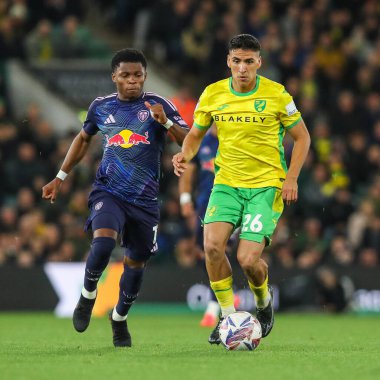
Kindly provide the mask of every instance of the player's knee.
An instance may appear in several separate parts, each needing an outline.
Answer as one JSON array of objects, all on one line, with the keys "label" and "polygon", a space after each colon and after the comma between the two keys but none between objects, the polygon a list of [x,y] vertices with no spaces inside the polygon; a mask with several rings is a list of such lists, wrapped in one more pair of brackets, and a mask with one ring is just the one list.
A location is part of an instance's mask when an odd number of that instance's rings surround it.
[{"label": "player's knee", "polygon": [[253,270],[260,270],[260,269],[262,265],[261,261],[262,262],[266,265],[264,261],[260,258],[260,254],[259,253],[251,252],[238,252],[237,259],[242,269],[246,272],[250,272]]},{"label": "player's knee", "polygon": [[97,237],[93,239],[91,247],[91,255],[97,258],[101,259],[105,259],[109,258],[112,252],[112,251],[115,247],[116,243],[115,239],[108,237]]},{"label": "player's knee", "polygon": [[145,261],[137,261],[130,258],[126,256],[125,255],[123,262],[123,264],[128,266],[129,267],[133,269],[141,269],[145,267],[146,263]]},{"label": "player's knee", "polygon": [[225,257],[224,256],[225,252],[223,251],[225,250],[223,246],[218,242],[216,240],[206,239],[204,245],[205,255],[207,260],[211,261],[215,261],[220,260]]}]

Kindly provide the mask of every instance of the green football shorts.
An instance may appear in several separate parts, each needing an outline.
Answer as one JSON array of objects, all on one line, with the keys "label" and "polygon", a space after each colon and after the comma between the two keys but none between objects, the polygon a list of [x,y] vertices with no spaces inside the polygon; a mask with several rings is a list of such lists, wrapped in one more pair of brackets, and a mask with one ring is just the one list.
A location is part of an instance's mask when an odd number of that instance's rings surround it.
[{"label": "green football shorts", "polygon": [[218,184],[213,187],[206,212],[204,223],[207,224],[215,222],[227,222],[232,224],[236,228],[241,227],[240,238],[261,243],[265,237],[266,245],[271,243],[271,236],[275,229],[284,207],[280,189],[275,187],[269,187],[253,189],[245,188],[234,188],[226,185]]}]

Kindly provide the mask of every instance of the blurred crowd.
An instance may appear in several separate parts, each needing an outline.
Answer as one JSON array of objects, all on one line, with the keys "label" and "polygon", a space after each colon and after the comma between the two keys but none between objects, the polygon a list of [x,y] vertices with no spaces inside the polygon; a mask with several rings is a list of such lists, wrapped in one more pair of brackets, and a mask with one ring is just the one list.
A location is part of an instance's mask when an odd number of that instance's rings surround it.
[{"label": "blurred crowd", "polygon": [[84,2],[79,0],[75,1],[71,0],[0,0],[0,60],[14,58],[25,59],[30,61],[47,62],[53,59],[84,58],[97,58],[106,56],[110,54],[108,47],[104,42],[94,37],[83,22],[85,14]]},{"label": "blurred crowd", "polygon": [[[226,46],[232,36],[243,31],[257,36],[262,44],[263,66],[258,73],[283,84],[294,98],[312,137],[312,147],[299,180],[299,201],[285,210],[265,255],[272,266],[283,268],[314,268],[323,266],[342,267],[349,266],[380,267],[380,6],[377,0],[300,0],[296,1],[240,0],[196,0],[116,1],[98,0],[93,4],[102,11],[114,33],[132,38],[134,46],[142,48],[149,58],[162,66],[181,85],[173,99],[191,126],[193,109],[202,88],[209,83],[228,76],[226,69]],[[51,125],[41,118],[38,107],[31,104],[22,120],[14,120],[4,101],[0,108],[0,172],[2,180],[0,199],[0,263],[15,263],[26,266],[47,261],[81,261],[87,253],[89,238],[83,231],[83,224],[87,216],[87,197],[101,153],[99,142],[92,147],[88,155],[64,183],[60,197],[53,206],[41,201],[41,186],[55,175],[76,131],[57,137]],[[83,20],[83,10],[79,1],[16,1],[0,1],[0,47],[11,40],[6,38],[6,25],[15,35],[21,32],[12,19],[27,14],[31,17],[25,19],[23,33],[17,45],[9,44],[12,48],[0,52],[6,59],[22,53],[38,59],[44,59],[43,31],[48,23],[63,28],[68,19]],[[161,201],[161,220],[158,241],[160,249],[156,262],[174,260],[182,266],[195,267],[201,259],[195,252],[192,231],[180,214],[177,179],[173,175],[171,160],[176,148],[169,142],[162,160]],[[75,7],[75,11],[53,16],[48,12],[29,7],[22,13],[19,9],[32,3],[50,5],[61,3]],[[288,160],[292,149],[290,140],[284,139],[285,152]],[[69,56],[62,53],[53,53],[62,58]],[[4,10],[3,3],[10,5]]]}]

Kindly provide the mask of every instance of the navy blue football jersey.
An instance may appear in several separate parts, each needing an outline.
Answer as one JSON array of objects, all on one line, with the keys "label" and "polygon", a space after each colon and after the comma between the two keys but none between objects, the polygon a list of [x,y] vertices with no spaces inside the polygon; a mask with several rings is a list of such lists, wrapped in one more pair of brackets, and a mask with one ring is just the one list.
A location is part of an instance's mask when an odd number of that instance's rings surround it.
[{"label": "navy blue football jersey", "polygon": [[123,101],[119,100],[116,93],[103,97],[96,98],[90,106],[83,128],[87,134],[94,135],[100,131],[102,135],[103,156],[96,174],[96,178],[93,186],[94,190],[99,189],[109,192],[127,202],[146,207],[158,206],[158,196],[161,158],[166,139],[167,129],[154,120],[144,103],[147,100],[151,105],[158,103],[162,104],[167,117],[183,128],[188,128],[174,105],[168,100],[152,92],[143,92],[140,97],[132,101]]}]

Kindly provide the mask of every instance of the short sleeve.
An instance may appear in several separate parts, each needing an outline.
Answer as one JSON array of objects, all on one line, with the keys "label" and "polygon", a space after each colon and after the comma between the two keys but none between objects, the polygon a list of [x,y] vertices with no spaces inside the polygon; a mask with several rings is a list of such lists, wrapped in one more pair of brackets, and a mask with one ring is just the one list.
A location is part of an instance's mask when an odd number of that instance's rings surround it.
[{"label": "short sleeve", "polygon": [[177,124],[183,129],[189,129],[188,125],[187,124],[179,113],[175,105],[169,100],[156,94],[155,93],[155,97],[152,101],[153,103],[158,102],[163,106],[165,114],[166,114],[167,118]]},{"label": "short sleeve", "polygon": [[167,117],[182,128],[185,129],[189,129],[188,125],[187,124],[179,113],[176,107],[172,102],[165,98],[164,97],[165,102],[163,106]]},{"label": "short sleeve", "polygon": [[291,95],[283,88],[283,92],[280,94],[279,109],[279,115],[281,123],[287,130],[295,126],[301,119],[301,114],[298,110]]},{"label": "short sleeve", "polygon": [[93,101],[88,110],[86,118],[83,124],[83,128],[86,133],[90,135],[95,135],[99,130],[99,129],[96,123],[95,116],[95,111],[98,103],[95,99],[95,101]]},{"label": "short sleeve", "polygon": [[198,128],[198,129],[205,130],[209,128],[213,122],[212,117],[209,111],[208,102],[208,88],[206,88],[200,97],[194,112],[194,126]]}]

